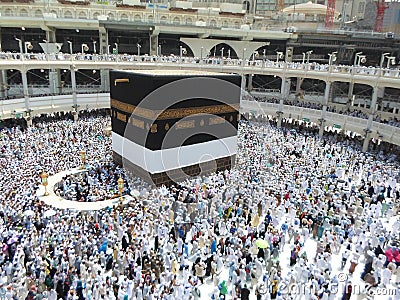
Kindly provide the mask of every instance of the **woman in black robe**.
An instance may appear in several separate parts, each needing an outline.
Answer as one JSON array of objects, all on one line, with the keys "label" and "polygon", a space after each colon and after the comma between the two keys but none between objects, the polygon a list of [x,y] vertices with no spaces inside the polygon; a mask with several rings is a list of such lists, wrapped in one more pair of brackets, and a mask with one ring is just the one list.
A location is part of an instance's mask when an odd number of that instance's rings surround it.
[{"label": "woman in black robe", "polygon": [[106,264],[106,271],[107,271],[111,270],[113,263],[113,255],[111,254],[107,257]]},{"label": "woman in black robe", "polygon": [[128,248],[129,244],[126,238],[126,236],[123,236],[122,241],[122,247],[124,251],[125,253],[127,248]]},{"label": "woman in black robe", "polygon": [[158,252],[159,244],[159,240],[158,235],[155,236],[154,245],[154,249],[156,253]]}]

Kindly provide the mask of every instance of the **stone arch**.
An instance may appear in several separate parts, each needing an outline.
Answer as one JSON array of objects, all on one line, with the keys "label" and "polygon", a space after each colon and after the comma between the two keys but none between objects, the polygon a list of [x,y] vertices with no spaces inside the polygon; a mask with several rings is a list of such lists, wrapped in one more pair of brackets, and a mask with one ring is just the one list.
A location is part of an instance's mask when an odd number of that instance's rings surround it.
[{"label": "stone arch", "polygon": [[249,1],[247,0],[246,0],[241,4],[245,5],[246,9],[246,12],[249,13],[250,11],[251,5]]},{"label": "stone arch", "polygon": [[175,17],[173,20],[173,24],[176,25],[180,25],[181,21],[179,17]]},{"label": "stone arch", "polygon": [[268,53],[268,45],[264,45],[264,46],[259,47],[254,51],[258,53],[258,58],[262,59],[266,59],[266,57],[264,57],[264,53],[266,56]]},{"label": "stone arch", "polygon": [[[194,57],[194,53],[190,46],[187,44],[183,42],[180,42],[180,46],[181,46],[186,49],[186,54],[184,54],[184,56],[189,57]],[[179,55],[180,53],[180,47],[177,48],[178,52],[175,54]]]},{"label": "stone arch", "polygon": [[43,15],[42,11],[39,9],[35,11],[35,17],[41,18]]},{"label": "stone arch", "polygon": [[152,23],[154,18],[153,17],[152,13],[151,15],[148,15],[147,20],[149,23]]},{"label": "stone arch", "polygon": [[123,21],[129,21],[129,17],[126,13],[122,13],[120,17],[120,20]]},{"label": "stone arch", "polygon": [[108,13],[108,19],[110,20],[114,20],[115,18],[114,14],[112,13]]},{"label": "stone arch", "polygon": [[227,20],[224,20],[222,23],[222,27],[226,27],[225,28],[229,26],[229,24]]},{"label": "stone arch", "polygon": [[235,29],[236,28],[240,28],[240,22],[238,21],[237,20],[234,24]]},{"label": "stone arch", "polygon": [[201,22],[205,22],[204,19],[201,18],[197,21]]},{"label": "stone arch", "polygon": [[188,18],[187,17],[185,21],[186,25],[192,25],[193,23],[193,19],[189,17]]},{"label": "stone arch", "polygon": [[229,45],[225,43],[216,43],[211,49],[209,53],[209,56],[216,57],[220,57],[223,55],[224,57],[237,58],[238,58],[238,55],[234,49]]},{"label": "stone arch", "polygon": [[[252,53],[256,50],[268,44],[263,42],[241,41],[228,41],[213,39],[208,39],[186,38],[180,38],[180,41],[190,46],[193,52],[196,57],[200,57],[202,52],[204,58],[216,45],[224,43],[231,47],[239,58],[243,58],[243,56],[247,59],[251,57]],[[231,49],[231,56],[234,54]],[[210,55],[213,56],[213,53]]]},{"label": "stone arch", "polygon": [[94,13],[93,14],[93,19],[97,19],[98,16],[100,16],[100,13],[96,12]]},{"label": "stone arch", "polygon": [[217,27],[217,21],[214,19],[213,18],[210,22],[210,26],[213,27]]},{"label": "stone arch", "polygon": [[137,22],[141,22],[142,18],[141,15],[137,14],[135,14],[134,17],[134,21]]},{"label": "stone arch", "polygon": [[25,9],[21,9],[20,12],[20,16],[23,17],[27,17],[28,15],[28,11]]},{"label": "stone arch", "polygon": [[13,16],[13,12],[12,9],[8,8],[6,10],[5,8],[4,15],[7,16]]},{"label": "stone arch", "polygon": [[73,15],[71,11],[68,10],[64,12],[64,18],[67,18],[72,19],[73,17]]},{"label": "stone arch", "polygon": [[80,13],[79,11],[78,19],[86,19],[87,17],[86,12],[82,11]]},{"label": "stone arch", "polygon": [[49,13],[56,15],[57,17],[57,11],[55,10],[51,10],[51,12]]},{"label": "stone arch", "polygon": [[160,19],[160,23],[164,24],[167,23],[167,17],[166,16],[162,16]]}]

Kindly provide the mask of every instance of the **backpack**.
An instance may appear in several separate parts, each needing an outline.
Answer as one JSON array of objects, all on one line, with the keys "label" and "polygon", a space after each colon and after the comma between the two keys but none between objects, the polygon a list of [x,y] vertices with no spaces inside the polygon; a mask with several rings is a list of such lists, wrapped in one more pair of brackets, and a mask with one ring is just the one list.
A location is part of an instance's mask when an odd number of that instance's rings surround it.
[{"label": "backpack", "polygon": [[52,280],[48,275],[45,279],[45,284],[48,288],[52,288],[53,286],[53,282]]}]

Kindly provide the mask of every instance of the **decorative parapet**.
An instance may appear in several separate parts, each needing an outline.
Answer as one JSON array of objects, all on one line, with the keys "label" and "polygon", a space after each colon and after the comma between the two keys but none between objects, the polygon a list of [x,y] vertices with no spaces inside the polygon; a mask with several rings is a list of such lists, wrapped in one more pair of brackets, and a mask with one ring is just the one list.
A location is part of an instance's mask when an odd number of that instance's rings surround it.
[{"label": "decorative parapet", "polygon": [[[90,5],[90,1],[75,1],[61,0],[57,0],[58,2],[62,4],[75,5],[81,5],[83,6]],[[20,0],[19,0],[17,1],[22,1]]]},{"label": "decorative parapet", "polygon": [[133,9],[146,10],[146,6],[138,5],[134,5],[122,4],[118,4],[117,2],[116,7],[118,8],[122,8]]},{"label": "decorative parapet", "polygon": [[[138,4],[124,4],[101,0],[96,1],[82,0],[50,0],[49,8],[51,8],[52,12],[44,12],[44,8],[42,3],[34,0],[0,0],[0,12],[3,17],[19,17],[24,16],[38,18],[58,18],[97,20],[99,15],[103,16],[100,9],[104,9],[108,12],[104,15],[103,19],[107,18],[112,21],[130,21],[147,23],[151,24],[156,23],[164,24],[183,25],[196,28],[208,26],[212,27],[239,28],[245,19],[244,14],[224,12],[220,14],[216,11],[211,12],[207,12],[201,9],[176,7],[159,9],[158,4],[156,10],[152,9],[150,5]],[[29,10],[22,12],[29,2]],[[129,12],[136,12],[135,17]],[[88,9],[93,10],[93,12],[89,12]],[[77,10],[72,13],[76,8]]]},{"label": "decorative parapet", "polygon": [[219,12],[220,17],[221,16],[232,17],[239,17],[241,18],[245,16],[245,13],[240,13],[224,12]]},{"label": "decorative parapet", "polygon": [[194,13],[198,12],[198,9],[188,8],[185,9],[185,8],[172,7],[168,9],[171,10],[169,11],[180,13]]}]

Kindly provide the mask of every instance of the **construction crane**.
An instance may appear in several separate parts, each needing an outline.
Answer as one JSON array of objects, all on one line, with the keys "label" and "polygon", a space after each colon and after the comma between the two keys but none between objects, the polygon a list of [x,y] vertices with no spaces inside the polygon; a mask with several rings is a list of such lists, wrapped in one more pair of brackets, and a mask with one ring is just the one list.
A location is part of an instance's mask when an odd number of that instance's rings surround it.
[{"label": "construction crane", "polygon": [[325,29],[329,29],[329,30],[333,29],[335,13],[335,10],[336,0],[328,0],[326,14],[325,25]]},{"label": "construction crane", "polygon": [[377,32],[382,32],[383,22],[385,11],[388,7],[388,4],[386,4],[385,0],[378,0],[376,3],[377,8],[377,12],[374,27],[374,31]]},{"label": "construction crane", "polygon": [[283,10],[285,5],[285,1],[283,0],[276,0],[276,11],[281,11]]}]

